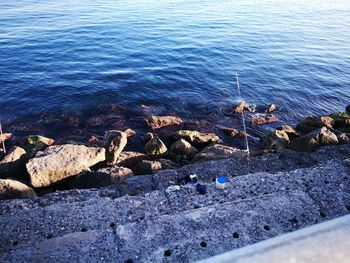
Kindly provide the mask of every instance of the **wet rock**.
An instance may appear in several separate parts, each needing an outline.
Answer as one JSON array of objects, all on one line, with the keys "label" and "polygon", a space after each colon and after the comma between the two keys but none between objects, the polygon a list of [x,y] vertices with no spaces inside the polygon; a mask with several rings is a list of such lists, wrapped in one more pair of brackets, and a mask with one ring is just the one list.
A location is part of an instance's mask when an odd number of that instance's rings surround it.
[{"label": "wet rock", "polygon": [[211,160],[225,159],[228,158],[240,158],[246,156],[246,152],[242,150],[235,148],[219,144],[215,144],[209,146],[205,148],[199,153],[195,155],[192,162],[199,162]]},{"label": "wet rock", "polygon": [[274,104],[270,104],[267,108],[265,112],[267,113],[271,113],[275,111],[277,108],[278,107]]},{"label": "wet rock", "polygon": [[158,136],[154,136],[145,146],[145,152],[149,155],[155,157],[159,157],[166,154],[167,152],[167,148],[165,144],[160,140]]},{"label": "wet rock", "polygon": [[196,148],[191,145],[190,143],[183,139],[180,139],[172,144],[170,148],[170,151],[172,155],[177,155],[184,156],[189,159],[190,159],[198,152]]},{"label": "wet rock", "polygon": [[18,181],[10,179],[0,179],[0,200],[8,199],[23,198],[33,198],[37,196],[34,190],[26,185]]},{"label": "wet rock", "polygon": [[308,133],[316,129],[322,128],[323,127],[332,128],[334,122],[333,118],[327,116],[324,116],[320,117],[308,117],[302,121],[298,123],[297,127],[296,125],[296,130],[304,134]]},{"label": "wet rock", "polygon": [[172,116],[153,116],[148,119],[145,120],[145,122],[150,128],[155,129],[162,128],[162,127],[178,125],[182,124],[182,120],[178,117]]},{"label": "wet rock", "polygon": [[262,147],[266,150],[274,150],[279,151],[283,150],[286,146],[286,145],[290,143],[290,141],[288,135],[285,131],[277,130],[274,132],[269,134],[263,139],[262,143]]},{"label": "wet rock", "polygon": [[110,130],[106,132],[105,137],[106,160],[107,164],[115,164],[120,154],[123,150],[127,143],[127,134],[124,132],[116,130]]},{"label": "wet rock", "polygon": [[133,130],[129,128],[124,131],[129,139],[129,137],[132,137],[136,135],[136,131]]},{"label": "wet rock", "polygon": [[321,146],[326,145],[338,144],[338,139],[336,135],[327,128],[326,127],[322,127],[322,128],[311,132],[305,135],[291,141],[289,145],[290,148],[295,150],[302,151],[309,151]]},{"label": "wet rock", "polygon": [[121,153],[117,161],[116,165],[130,168],[136,165],[144,160],[147,160],[151,157],[146,154],[138,152],[129,151],[125,151]]},{"label": "wet rock", "polygon": [[339,113],[331,114],[330,116],[334,121],[334,123],[333,128],[337,129],[339,128],[343,128],[350,127],[350,115],[349,115],[346,113],[341,112]]},{"label": "wet rock", "polygon": [[292,140],[296,138],[300,137],[300,134],[292,127],[288,125],[285,125],[281,126],[275,129],[285,132],[287,134],[289,139]]},{"label": "wet rock", "polygon": [[345,144],[350,142],[350,138],[349,135],[348,135],[345,133],[341,133],[337,135],[338,140],[339,144]]},{"label": "wet rock", "polygon": [[157,171],[164,169],[173,169],[177,167],[176,164],[169,160],[165,159],[160,159],[156,160],[145,160],[140,163],[131,169],[133,170],[133,171],[136,175],[149,174],[155,173]]},{"label": "wet rock", "polygon": [[244,101],[241,101],[235,108],[233,111],[235,113],[243,113],[241,112],[247,111],[252,112],[252,110],[249,104]]},{"label": "wet rock", "polygon": [[114,166],[113,167],[103,168],[96,171],[86,172],[80,174],[73,178],[69,183],[69,187],[72,188],[84,189],[89,188],[97,188],[107,186],[115,183],[124,181],[125,179],[134,175],[132,171],[129,168]]},{"label": "wet rock", "polygon": [[144,141],[147,142],[151,140],[154,136],[153,133],[148,132],[148,134],[147,132],[144,136]]},{"label": "wet rock", "polygon": [[212,133],[202,133],[197,131],[183,130],[179,130],[171,135],[170,137],[174,140],[178,140],[183,139],[191,143],[192,145],[197,146],[204,146],[212,142],[218,142],[220,139],[216,134]]},{"label": "wet rock", "polygon": [[43,150],[49,146],[53,145],[55,141],[53,139],[38,135],[30,135],[20,139],[17,143],[17,145],[24,149],[27,153],[29,157],[33,157],[36,153]]},{"label": "wet rock", "polygon": [[270,115],[263,117],[253,118],[251,122],[252,125],[259,125],[267,123],[275,122],[279,121],[279,118],[277,116],[271,115]]},{"label": "wet rock", "polygon": [[44,152],[38,152],[36,156],[27,163],[26,167],[30,177],[30,181],[33,187],[41,187],[48,186],[63,179],[76,175],[84,171],[89,171],[89,167],[90,167],[100,162],[105,160],[105,149],[94,147],[88,147],[81,145],[73,145],[68,144],[64,145],[49,146]]},{"label": "wet rock", "polygon": [[0,161],[0,178],[7,178],[14,175],[23,175],[26,173],[25,164],[27,160],[26,155],[26,151],[22,148],[16,146],[12,148],[4,158],[4,159]]},{"label": "wet rock", "polygon": [[231,137],[235,137],[240,136],[240,132],[237,129],[228,127],[218,126],[218,128],[222,130],[225,134],[231,136]]}]

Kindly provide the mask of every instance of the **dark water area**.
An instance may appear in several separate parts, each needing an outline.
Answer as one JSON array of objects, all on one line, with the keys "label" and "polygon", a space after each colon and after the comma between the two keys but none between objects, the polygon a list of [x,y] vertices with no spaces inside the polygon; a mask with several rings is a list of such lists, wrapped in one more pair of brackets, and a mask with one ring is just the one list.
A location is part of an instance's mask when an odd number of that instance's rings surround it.
[{"label": "dark water area", "polygon": [[[147,0],[81,0],[77,1],[31,0],[14,1],[1,0],[0,7],[0,115],[6,130],[18,136],[31,133],[45,134],[59,140],[76,140],[88,142],[92,135],[100,139],[106,129],[134,128],[140,133],[137,140],[141,141],[141,134],[147,131],[142,120],[151,114],[176,115],[186,120],[184,128],[196,128],[203,131],[217,131],[216,124],[240,128],[240,118],[226,114],[239,100],[235,82],[235,72],[239,73],[243,99],[255,105],[277,104],[279,108],[277,114],[282,121],[275,125],[286,123],[293,124],[303,117],[341,111],[350,101],[350,1],[310,1],[264,0],[260,1],[166,0],[161,1]],[[274,125],[247,128],[257,138],[266,130],[271,129]]]}]

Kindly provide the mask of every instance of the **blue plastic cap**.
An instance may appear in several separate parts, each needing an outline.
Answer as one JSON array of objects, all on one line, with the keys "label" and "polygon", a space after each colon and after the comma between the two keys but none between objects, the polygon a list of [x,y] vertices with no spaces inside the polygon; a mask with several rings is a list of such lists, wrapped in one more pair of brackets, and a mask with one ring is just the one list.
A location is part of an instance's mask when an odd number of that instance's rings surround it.
[{"label": "blue plastic cap", "polygon": [[227,182],[228,181],[226,177],[222,176],[218,176],[217,178],[217,182],[222,184]]}]

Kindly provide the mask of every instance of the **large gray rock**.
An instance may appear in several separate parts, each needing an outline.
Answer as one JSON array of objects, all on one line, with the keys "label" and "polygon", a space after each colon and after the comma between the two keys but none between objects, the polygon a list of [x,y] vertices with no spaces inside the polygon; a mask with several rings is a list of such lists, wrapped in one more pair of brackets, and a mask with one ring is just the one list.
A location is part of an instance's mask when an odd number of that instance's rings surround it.
[{"label": "large gray rock", "polygon": [[105,139],[106,156],[106,160],[108,164],[115,164],[120,154],[126,145],[127,143],[127,135],[125,132],[114,130],[110,130],[106,132]]},{"label": "large gray rock", "polygon": [[20,182],[15,180],[7,179],[4,180],[0,179],[0,200],[6,199],[25,198],[33,198],[37,196],[33,189],[24,184]]},{"label": "large gray rock", "polygon": [[246,156],[246,152],[242,150],[224,145],[219,144],[215,144],[209,146],[205,148],[199,153],[194,156],[193,161],[194,162],[199,162],[211,160],[225,159],[228,158],[241,158]]},{"label": "large gray rock", "polygon": [[105,149],[94,147],[88,147],[81,145],[73,145],[68,144],[64,145],[60,145],[48,147],[44,152],[40,152],[26,164],[32,186],[37,187],[43,187],[48,186],[63,179],[76,175],[84,171],[88,171],[90,167],[100,162],[105,160]]},{"label": "large gray rock", "polygon": [[302,151],[309,151],[321,146],[328,145],[338,144],[338,139],[336,135],[337,134],[335,134],[325,127],[322,128],[314,131],[313,131],[305,135],[291,141],[289,145],[290,148],[295,150]]},{"label": "large gray rock", "polygon": [[6,178],[14,175],[23,174],[25,173],[26,152],[24,149],[17,146],[16,146],[12,148],[4,158],[4,159],[0,161],[0,178]]}]

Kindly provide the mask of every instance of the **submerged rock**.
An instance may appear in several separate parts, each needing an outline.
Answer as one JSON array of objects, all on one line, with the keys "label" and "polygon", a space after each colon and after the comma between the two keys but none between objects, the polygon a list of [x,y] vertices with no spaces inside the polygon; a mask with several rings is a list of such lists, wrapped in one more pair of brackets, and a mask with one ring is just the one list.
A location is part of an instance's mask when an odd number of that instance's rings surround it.
[{"label": "submerged rock", "polygon": [[224,145],[219,144],[215,144],[207,147],[202,150],[202,151],[195,155],[192,162],[199,162],[211,160],[215,160],[229,158],[240,158],[246,156],[246,152],[242,150]]},{"label": "submerged rock", "polygon": [[50,146],[44,151],[39,153],[25,165],[30,177],[30,182],[33,187],[43,187],[48,186],[63,179],[76,175],[84,171],[89,171],[89,167],[90,167],[100,162],[105,160],[105,149],[94,147],[88,147],[81,145],[73,145],[68,144],[64,145]]},{"label": "submerged rock", "polygon": [[110,130],[106,132],[105,137],[106,160],[107,164],[115,164],[120,154],[123,150],[127,143],[127,135],[125,132],[114,130]]},{"label": "submerged rock", "polygon": [[252,112],[252,110],[249,104],[244,101],[241,101],[235,108],[233,111],[235,113],[243,113],[241,112],[247,111]]},{"label": "submerged rock", "polygon": [[154,157],[158,157],[166,154],[167,152],[167,148],[163,141],[159,139],[159,138],[156,134],[145,146],[145,152],[149,155]]},{"label": "submerged rock", "polygon": [[212,142],[217,142],[221,139],[215,134],[213,133],[202,133],[197,131],[183,130],[179,130],[171,135],[170,137],[174,140],[178,140],[183,139],[187,141],[196,146],[204,146]]},{"label": "submerged rock", "polygon": [[279,118],[277,116],[271,115],[270,115],[263,117],[253,118],[251,122],[252,125],[258,125],[268,123],[275,122],[279,121]]},{"label": "submerged rock", "polygon": [[23,148],[16,146],[11,149],[10,150],[6,156],[0,162],[0,178],[6,178],[15,175],[22,175],[26,173],[25,164],[27,160],[26,156],[26,152]]},{"label": "submerged rock", "polygon": [[116,163],[116,165],[130,168],[136,165],[144,160],[148,160],[151,157],[144,153],[129,151],[125,151],[121,153]]},{"label": "submerged rock", "polygon": [[124,181],[125,179],[134,175],[132,171],[129,168],[114,166],[113,167],[103,168],[96,171],[86,172],[81,173],[72,179],[69,183],[69,187],[72,188],[84,189],[87,188],[97,188],[107,186],[115,183]]},{"label": "submerged rock", "polygon": [[145,122],[150,128],[155,129],[162,128],[162,127],[178,125],[182,124],[182,120],[178,117],[172,116],[153,116],[148,119],[145,120]]},{"label": "submerged rock", "polygon": [[28,186],[18,181],[10,179],[6,179],[4,180],[0,179],[0,200],[8,199],[23,198],[33,198],[37,196],[34,190]]},{"label": "submerged rock", "polygon": [[190,159],[198,152],[196,148],[191,145],[190,143],[183,139],[180,139],[172,144],[170,148],[170,151],[172,155],[177,155],[184,156],[189,159]]},{"label": "submerged rock", "polygon": [[338,144],[338,139],[336,135],[327,128],[326,127],[322,127],[322,128],[311,132],[305,135],[291,141],[289,145],[290,148],[296,150],[301,151],[305,151],[312,150],[316,148],[321,146],[326,145]]},{"label": "submerged rock", "polygon": [[24,149],[28,154],[29,157],[33,157],[36,153],[43,150],[49,146],[53,145],[55,141],[53,139],[38,135],[30,135],[20,139],[17,143],[17,145]]},{"label": "submerged rock", "polygon": [[296,125],[296,130],[304,134],[308,133],[316,129],[322,128],[323,127],[332,128],[334,123],[334,122],[333,118],[327,116],[324,116],[320,117],[308,117],[303,120],[304,121],[299,122],[297,126]]},{"label": "submerged rock", "polygon": [[290,143],[290,140],[287,133],[285,131],[277,130],[274,132],[269,134],[263,139],[262,143],[262,147],[266,150],[274,150],[279,151],[283,150],[286,146],[286,145]]},{"label": "submerged rock", "polygon": [[270,104],[267,108],[265,112],[267,113],[271,113],[275,111],[277,108],[278,107],[274,104]]},{"label": "submerged rock", "polygon": [[165,159],[159,159],[157,160],[145,160],[138,164],[134,167],[132,169],[133,171],[136,175],[151,174],[157,171],[164,169],[173,169],[177,167],[176,164],[169,160]]}]

